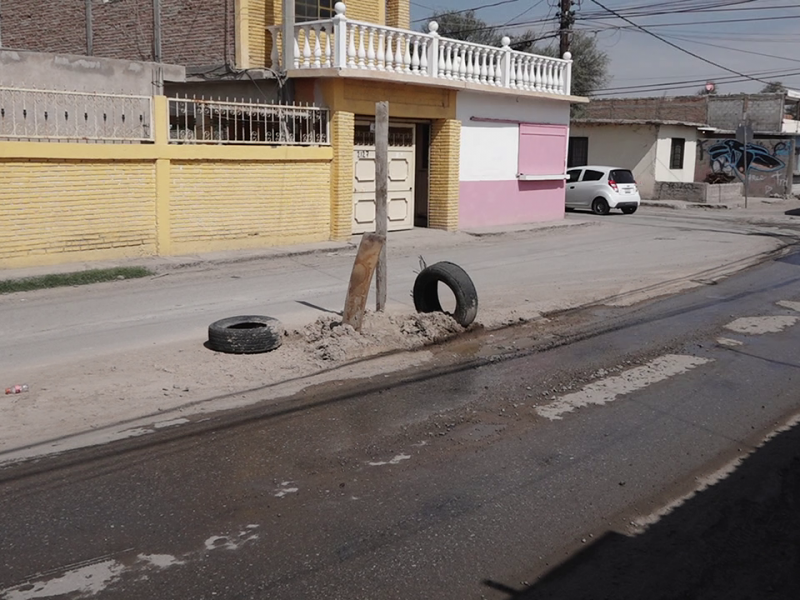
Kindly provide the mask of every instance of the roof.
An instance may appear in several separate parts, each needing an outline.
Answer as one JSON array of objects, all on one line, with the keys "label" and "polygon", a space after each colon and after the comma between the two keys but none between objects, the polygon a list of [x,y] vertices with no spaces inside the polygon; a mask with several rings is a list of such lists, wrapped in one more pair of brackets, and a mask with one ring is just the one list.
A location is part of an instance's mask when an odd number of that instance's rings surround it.
[{"label": "roof", "polygon": [[652,119],[614,119],[592,118],[578,118],[571,119],[571,123],[589,125],[659,125],[682,126],[693,128],[709,128],[706,124],[674,120]]}]

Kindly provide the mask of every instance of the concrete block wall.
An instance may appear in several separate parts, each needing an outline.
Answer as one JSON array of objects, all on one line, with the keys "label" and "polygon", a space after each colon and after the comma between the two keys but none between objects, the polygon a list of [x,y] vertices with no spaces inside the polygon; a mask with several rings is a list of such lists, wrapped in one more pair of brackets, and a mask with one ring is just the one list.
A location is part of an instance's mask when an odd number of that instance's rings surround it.
[{"label": "concrete block wall", "polygon": [[741,183],[711,184],[700,182],[656,182],[653,200],[672,200],[702,203],[719,204],[734,203],[743,200],[743,189]]}]

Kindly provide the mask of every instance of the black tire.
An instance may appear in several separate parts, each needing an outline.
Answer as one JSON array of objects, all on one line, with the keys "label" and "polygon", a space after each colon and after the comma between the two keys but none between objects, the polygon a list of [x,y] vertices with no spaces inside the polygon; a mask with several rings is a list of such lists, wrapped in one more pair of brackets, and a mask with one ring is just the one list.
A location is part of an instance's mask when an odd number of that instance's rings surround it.
[{"label": "black tire", "polygon": [[450,315],[463,327],[468,327],[476,318],[478,307],[478,297],[474,284],[466,272],[459,266],[451,262],[443,261],[429,266],[424,269],[418,274],[413,287],[413,297],[416,310],[421,313],[443,312],[438,294],[438,282],[442,282],[450,288],[456,299],[456,310]]},{"label": "black tire", "polygon": [[632,214],[636,212],[638,207],[636,206],[627,206],[621,208],[622,213],[628,215]]},{"label": "black tire", "polygon": [[575,209],[572,207],[565,207],[565,212],[574,212]]},{"label": "black tire", "polygon": [[232,317],[219,320],[208,326],[208,346],[213,350],[226,353],[243,354],[263,353],[279,347],[282,342],[283,326],[277,319],[265,316],[253,316],[249,315]]},{"label": "black tire", "polygon": [[604,198],[598,197],[593,200],[591,208],[593,213],[599,215],[607,215],[610,210],[608,203]]}]

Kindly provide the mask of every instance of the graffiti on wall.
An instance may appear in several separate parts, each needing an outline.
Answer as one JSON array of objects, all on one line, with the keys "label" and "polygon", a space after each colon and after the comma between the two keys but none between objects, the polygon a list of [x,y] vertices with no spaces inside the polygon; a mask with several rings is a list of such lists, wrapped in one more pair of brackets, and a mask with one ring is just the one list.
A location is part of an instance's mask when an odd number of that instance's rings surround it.
[{"label": "graffiti on wall", "polygon": [[744,181],[746,172],[748,176],[748,184],[754,195],[760,194],[765,196],[784,195],[788,190],[788,171],[791,167],[791,155],[793,151],[793,143],[789,140],[763,140],[745,145],[734,139],[707,139],[698,141],[696,180],[704,181],[711,175],[727,176],[732,181]]}]

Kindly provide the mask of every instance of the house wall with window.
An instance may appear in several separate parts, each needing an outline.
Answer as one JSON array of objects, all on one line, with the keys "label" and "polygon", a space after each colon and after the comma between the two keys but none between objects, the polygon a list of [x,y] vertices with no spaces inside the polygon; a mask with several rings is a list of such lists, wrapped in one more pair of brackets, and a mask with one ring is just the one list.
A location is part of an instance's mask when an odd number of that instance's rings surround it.
[{"label": "house wall with window", "polygon": [[459,228],[470,228],[562,219],[564,214],[565,173],[567,145],[569,134],[569,103],[551,100],[460,92],[457,101],[457,117],[461,124]]},{"label": "house wall with window", "polygon": [[698,131],[695,127],[688,126],[662,125],[659,129],[656,151],[655,180],[661,182],[693,182],[695,177],[695,171]]},{"label": "house wall with window", "polygon": [[651,197],[656,181],[654,166],[656,162],[658,130],[657,125],[636,124],[592,123],[576,119],[571,125],[570,136],[588,138],[588,154],[587,165],[615,166],[632,170],[640,192],[643,197]]}]

